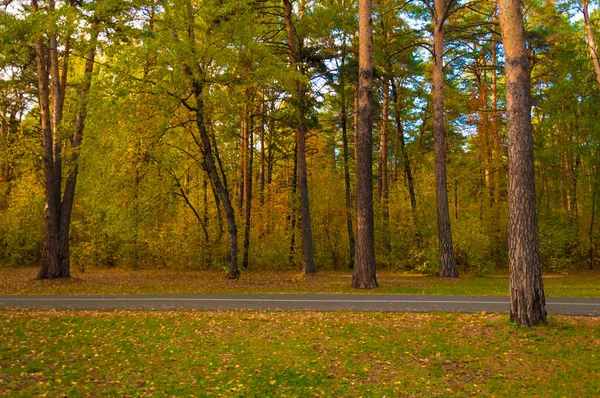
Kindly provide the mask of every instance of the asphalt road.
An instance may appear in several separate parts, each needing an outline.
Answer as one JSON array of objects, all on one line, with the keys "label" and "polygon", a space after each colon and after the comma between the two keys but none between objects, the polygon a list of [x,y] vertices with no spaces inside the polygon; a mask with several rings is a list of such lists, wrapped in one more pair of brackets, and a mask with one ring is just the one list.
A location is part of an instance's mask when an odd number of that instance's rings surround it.
[{"label": "asphalt road", "polygon": [[[311,311],[359,311],[404,312],[456,312],[473,313],[477,312],[498,313],[507,313],[509,309],[508,297],[485,296],[481,297],[467,296],[369,295],[339,294],[217,294],[215,295],[130,295],[108,296],[0,296],[0,308],[100,310],[132,309],[155,310],[263,310],[286,311],[306,310]],[[600,316],[600,299],[547,298],[547,310],[550,315]]]}]

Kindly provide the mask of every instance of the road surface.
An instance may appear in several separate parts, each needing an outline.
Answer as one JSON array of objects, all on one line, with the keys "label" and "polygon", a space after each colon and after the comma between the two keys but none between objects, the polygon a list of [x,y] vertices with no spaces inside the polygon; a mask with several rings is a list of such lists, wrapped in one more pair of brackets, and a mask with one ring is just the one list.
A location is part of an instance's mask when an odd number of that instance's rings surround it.
[{"label": "road surface", "polygon": [[[480,297],[468,296],[402,295],[326,294],[214,294],[212,295],[129,295],[107,296],[0,296],[0,308],[99,310],[133,309],[154,310],[259,310],[292,311],[300,310],[315,311],[356,311],[407,312],[456,312],[473,313],[477,312],[498,313],[507,313],[509,309],[508,297],[484,296]],[[600,316],[600,299],[547,298],[547,310],[550,315]]]}]

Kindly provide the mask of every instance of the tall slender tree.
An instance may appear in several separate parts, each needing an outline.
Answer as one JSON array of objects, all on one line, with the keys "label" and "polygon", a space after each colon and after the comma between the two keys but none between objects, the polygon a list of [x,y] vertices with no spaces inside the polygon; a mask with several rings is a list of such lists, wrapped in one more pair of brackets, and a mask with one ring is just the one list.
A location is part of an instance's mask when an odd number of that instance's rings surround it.
[{"label": "tall slender tree", "polygon": [[448,200],[446,164],[444,100],[444,67],[443,63],[444,41],[444,25],[450,9],[456,0],[434,0],[433,17],[434,21],[433,48],[433,58],[432,91],[434,115],[433,133],[434,137],[436,192],[437,216],[439,249],[440,267],[440,277],[459,277],[454,256]]},{"label": "tall slender tree", "polygon": [[375,251],[373,198],[372,151],[373,147],[372,130],[373,124],[372,115],[373,75],[372,52],[372,18],[371,13],[372,5],[371,0],[359,0],[359,65],[358,98],[357,164],[356,181],[357,240],[356,245],[356,262],[353,275],[352,288],[372,289],[377,287],[375,263]]},{"label": "tall slender tree", "polygon": [[522,4],[520,0],[499,0],[499,18],[505,57],[507,124],[509,147],[509,186],[508,193],[509,215],[508,233],[509,243],[510,289],[510,320],[525,326],[530,326],[546,323],[545,299],[540,265],[535,193],[533,143],[531,117],[529,62],[522,13]]},{"label": "tall slender tree", "polygon": [[[306,154],[307,114],[307,90],[304,83],[298,78],[295,83],[295,94],[297,105],[296,149],[297,153],[298,185],[300,197],[302,243],[302,271],[306,274],[311,274],[317,272],[314,261],[309,198]],[[283,0],[284,19],[287,35],[288,56],[291,70],[297,73],[304,74],[304,68],[299,61],[298,56],[300,52],[301,46],[298,42],[296,31],[292,18],[292,6],[290,0]]]}]

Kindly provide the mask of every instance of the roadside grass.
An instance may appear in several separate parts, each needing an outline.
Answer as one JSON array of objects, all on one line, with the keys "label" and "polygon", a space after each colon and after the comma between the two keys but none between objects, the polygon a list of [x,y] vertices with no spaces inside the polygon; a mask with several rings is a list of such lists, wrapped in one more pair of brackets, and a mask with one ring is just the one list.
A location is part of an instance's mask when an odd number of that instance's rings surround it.
[{"label": "roadside grass", "polygon": [[544,396],[597,396],[600,388],[600,318],[550,317],[549,326],[526,330],[509,323],[505,315],[485,314],[440,314],[277,312],[236,311],[232,312],[158,312],[136,311],[97,312],[0,310],[0,396],[225,396],[229,397],[406,396]]},{"label": "roadside grass", "polygon": [[[196,271],[144,269],[135,270],[116,268],[91,268],[84,273],[73,270],[73,279],[34,281],[38,268],[27,268],[0,268],[0,295],[89,294],[188,294],[215,293],[329,293],[406,294],[472,295],[508,296],[508,275],[474,276],[463,276],[458,279],[445,279],[417,274],[393,272],[385,270],[379,271],[377,276],[380,288],[370,291],[359,291],[350,287],[351,271],[320,271],[316,275],[305,277],[293,271],[255,271],[243,272],[239,280],[226,280],[224,272],[200,270]],[[544,275],[545,290],[548,297],[600,297],[600,271],[590,271],[582,270],[566,275]]]}]

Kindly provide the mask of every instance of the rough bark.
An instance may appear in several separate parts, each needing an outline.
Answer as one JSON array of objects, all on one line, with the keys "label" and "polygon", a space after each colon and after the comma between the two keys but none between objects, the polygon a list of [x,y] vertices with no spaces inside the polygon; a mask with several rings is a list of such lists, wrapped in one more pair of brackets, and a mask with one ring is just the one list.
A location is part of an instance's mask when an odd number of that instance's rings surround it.
[{"label": "rough bark", "polygon": [[374,234],[373,189],[372,162],[372,104],[373,76],[372,53],[372,33],[371,0],[359,0],[359,49],[358,118],[357,145],[356,196],[357,226],[356,261],[353,274],[352,287],[364,289],[372,289],[377,287],[375,263]]},{"label": "rough bark", "polygon": [[433,86],[432,91],[434,115],[434,124],[433,128],[435,160],[436,190],[437,217],[440,265],[440,277],[459,277],[454,256],[449,210],[448,199],[446,165],[444,99],[443,86],[444,86],[443,63],[444,24],[447,13],[447,2],[443,0],[435,0],[434,31],[434,45]]},{"label": "rough bark", "polygon": [[[298,125],[296,128],[296,141],[298,176],[298,185],[300,196],[301,224],[302,242],[302,272],[305,274],[311,274],[316,272],[313,250],[308,185],[306,153],[306,135],[307,131],[306,118],[307,105],[306,96],[306,89],[300,80],[296,80],[296,84],[295,93],[298,104],[297,109]],[[288,42],[288,52],[291,70],[304,73],[303,68],[298,63],[298,45],[296,39],[296,33],[292,19],[292,8],[290,0],[283,0],[284,18]]]},{"label": "rough bark", "polygon": [[509,245],[510,288],[510,320],[525,326],[530,326],[546,323],[545,299],[540,266],[537,222],[536,215],[533,145],[531,117],[529,63],[520,1],[510,0],[499,0],[499,9],[500,25],[506,60],[505,72],[506,83],[507,125],[509,148],[509,187],[508,191],[509,213],[508,235]]},{"label": "rough bark", "polygon": [[[85,56],[86,60],[75,123],[75,127],[70,139],[73,153],[69,161],[71,165],[63,193],[62,187],[63,161],[61,151],[61,142],[59,134],[62,120],[67,83],[68,63],[70,52],[70,37],[65,38],[62,53],[62,66],[59,59],[59,43],[57,34],[47,33],[47,40],[42,33],[34,41],[38,96],[44,153],[43,164],[45,179],[44,233],[42,257],[40,269],[37,277],[40,279],[70,277],[69,229],[77,179],[77,163],[78,156],[77,147],[81,144],[87,112],[86,101],[91,85],[97,39],[97,25],[94,21],[91,35]],[[31,0],[31,8],[33,12],[40,12],[37,0]],[[55,11],[55,1],[47,1],[47,12]]]}]

